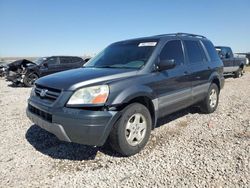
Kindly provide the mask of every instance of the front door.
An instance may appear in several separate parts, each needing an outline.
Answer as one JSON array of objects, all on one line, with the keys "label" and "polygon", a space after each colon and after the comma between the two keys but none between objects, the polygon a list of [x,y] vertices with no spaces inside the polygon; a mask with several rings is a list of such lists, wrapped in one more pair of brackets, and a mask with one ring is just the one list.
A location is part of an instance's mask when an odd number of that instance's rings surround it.
[{"label": "front door", "polygon": [[188,106],[191,104],[191,83],[189,80],[189,74],[187,66],[185,60],[183,50],[183,45],[181,40],[171,40],[166,43],[161,52],[159,56],[160,60],[175,60],[176,64],[174,68],[167,70],[153,73],[154,79],[155,81],[152,86],[154,91],[155,91],[158,98],[158,104],[159,112],[158,116],[161,117]]},{"label": "front door", "polygon": [[41,68],[40,67],[41,76],[43,76],[51,74],[58,72],[59,66],[59,61],[58,57],[49,57],[43,64]]}]

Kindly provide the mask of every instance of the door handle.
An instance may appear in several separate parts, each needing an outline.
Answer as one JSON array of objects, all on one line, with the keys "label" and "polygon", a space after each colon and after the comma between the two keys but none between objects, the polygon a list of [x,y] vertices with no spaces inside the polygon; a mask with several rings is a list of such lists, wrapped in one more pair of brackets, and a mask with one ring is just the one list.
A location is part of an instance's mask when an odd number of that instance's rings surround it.
[{"label": "door handle", "polygon": [[189,72],[188,71],[184,71],[184,75],[187,75]]}]

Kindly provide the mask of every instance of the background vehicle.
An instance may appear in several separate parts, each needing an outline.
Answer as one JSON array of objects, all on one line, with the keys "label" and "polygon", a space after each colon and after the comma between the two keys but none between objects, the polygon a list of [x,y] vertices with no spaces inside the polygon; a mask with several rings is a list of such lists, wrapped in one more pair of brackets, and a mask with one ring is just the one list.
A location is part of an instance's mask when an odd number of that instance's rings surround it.
[{"label": "background vehicle", "polygon": [[28,101],[27,116],[36,124],[57,136],[61,140],[83,144],[101,146],[108,140],[113,149],[126,156],[136,154],[145,146],[149,139],[151,130],[155,128],[158,118],[195,104],[199,104],[203,113],[211,113],[215,111],[218,104],[220,91],[224,86],[223,65],[212,43],[203,36],[181,33],[177,33],[123,41],[112,44],[91,60],[81,69],[72,70],[47,76],[37,80]]},{"label": "background vehicle", "polygon": [[0,77],[5,77],[6,76],[7,68],[8,68],[6,64],[4,62],[0,62]]},{"label": "background vehicle", "polygon": [[25,59],[21,59],[13,62],[7,65],[6,70],[5,68],[6,74],[6,80],[11,81],[16,85],[22,82],[23,76],[25,71],[28,66],[35,65],[34,63],[30,61]]},{"label": "background vehicle", "polygon": [[29,87],[33,85],[36,80],[40,77],[41,77],[58,72],[64,71],[66,70],[78,68],[83,66],[85,62],[82,58],[73,56],[53,56],[49,57],[42,57],[37,59],[33,62],[26,60],[20,60],[10,64],[9,67],[8,76],[7,74],[7,79],[12,81],[14,83],[23,83],[24,85]]},{"label": "background vehicle", "polygon": [[234,55],[232,50],[230,47],[222,46],[216,46],[215,48],[223,62],[224,66],[224,73],[226,74],[231,73],[235,75],[233,76],[237,78],[242,76],[244,72],[244,67],[246,64],[246,58],[244,58],[234,57]]}]

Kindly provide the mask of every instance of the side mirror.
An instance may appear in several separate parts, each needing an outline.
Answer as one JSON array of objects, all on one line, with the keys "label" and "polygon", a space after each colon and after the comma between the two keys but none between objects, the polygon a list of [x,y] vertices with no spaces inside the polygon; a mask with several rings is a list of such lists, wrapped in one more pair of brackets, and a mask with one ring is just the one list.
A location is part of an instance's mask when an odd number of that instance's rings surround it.
[{"label": "side mirror", "polygon": [[160,71],[171,69],[175,67],[176,65],[176,63],[174,59],[170,59],[172,60],[160,60],[158,64],[157,65],[157,69]]}]

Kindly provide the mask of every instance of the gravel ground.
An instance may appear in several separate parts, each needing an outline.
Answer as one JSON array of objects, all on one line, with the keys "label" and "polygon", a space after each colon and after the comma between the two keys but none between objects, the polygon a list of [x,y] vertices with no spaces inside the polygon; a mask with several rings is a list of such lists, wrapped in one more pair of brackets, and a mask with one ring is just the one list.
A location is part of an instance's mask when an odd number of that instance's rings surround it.
[{"label": "gravel ground", "polygon": [[215,113],[208,115],[200,114],[196,108],[190,108],[166,117],[160,120],[159,127],[154,130],[147,146],[141,153],[128,158],[124,158],[113,152],[107,147],[97,148],[74,144],[61,142],[56,137],[34,125],[29,121],[25,114],[26,101],[30,92],[30,88],[14,88],[8,85],[4,80],[0,80],[0,112],[1,116],[0,125],[0,187],[127,187],[250,187],[250,72],[238,79],[227,78],[225,86],[221,93],[219,106]]}]

